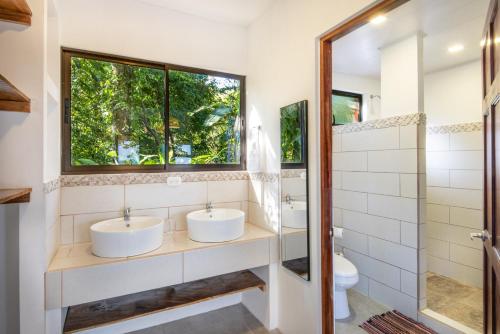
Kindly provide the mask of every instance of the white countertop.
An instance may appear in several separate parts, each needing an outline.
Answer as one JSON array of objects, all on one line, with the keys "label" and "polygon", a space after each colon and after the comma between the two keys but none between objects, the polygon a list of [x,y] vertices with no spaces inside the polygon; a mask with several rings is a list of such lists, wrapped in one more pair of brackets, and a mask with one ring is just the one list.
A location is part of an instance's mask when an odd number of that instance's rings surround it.
[{"label": "white countertop", "polygon": [[177,231],[165,234],[163,244],[157,249],[151,252],[144,254],[130,257],[116,258],[103,258],[93,255],[91,251],[91,243],[89,242],[61,246],[56,253],[49,266],[48,271],[50,272],[67,270],[97,265],[116,263],[176,253],[199,249],[214,247],[229,244],[241,243],[261,239],[274,237],[276,234],[255,225],[246,223],[244,235],[238,239],[226,242],[216,243],[202,243],[193,241],[189,239],[187,231]]}]

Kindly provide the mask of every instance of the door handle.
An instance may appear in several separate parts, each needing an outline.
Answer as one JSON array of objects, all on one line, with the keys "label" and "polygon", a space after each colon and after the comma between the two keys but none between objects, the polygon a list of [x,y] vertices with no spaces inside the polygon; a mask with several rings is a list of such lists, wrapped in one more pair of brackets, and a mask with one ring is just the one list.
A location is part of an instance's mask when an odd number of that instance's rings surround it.
[{"label": "door handle", "polygon": [[483,232],[470,233],[470,239],[473,240],[476,238],[481,239],[483,242],[490,239],[491,237],[488,231],[486,230],[481,231]]}]

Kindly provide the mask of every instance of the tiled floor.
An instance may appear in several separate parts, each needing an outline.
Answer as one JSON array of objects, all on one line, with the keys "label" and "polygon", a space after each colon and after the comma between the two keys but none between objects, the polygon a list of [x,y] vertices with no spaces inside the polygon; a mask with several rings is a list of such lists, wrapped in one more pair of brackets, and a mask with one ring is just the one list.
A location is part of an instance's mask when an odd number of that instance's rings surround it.
[{"label": "tiled floor", "polygon": [[429,273],[427,280],[427,307],[432,310],[438,313],[461,323],[466,326],[481,332],[483,327],[483,290],[478,288],[473,287],[462,284],[452,279],[431,273]]},{"label": "tiled floor", "polygon": [[358,327],[361,324],[372,316],[378,314],[388,311],[386,307],[377,303],[368,297],[361,294],[351,289],[348,292],[348,298],[351,312],[351,316],[347,319],[341,320],[336,320],[335,329],[335,333],[342,334],[367,334],[364,330]]},{"label": "tiled floor", "polygon": [[241,304],[232,306],[202,314],[182,319],[158,326],[134,332],[130,334],[279,334],[278,330],[270,332]]}]

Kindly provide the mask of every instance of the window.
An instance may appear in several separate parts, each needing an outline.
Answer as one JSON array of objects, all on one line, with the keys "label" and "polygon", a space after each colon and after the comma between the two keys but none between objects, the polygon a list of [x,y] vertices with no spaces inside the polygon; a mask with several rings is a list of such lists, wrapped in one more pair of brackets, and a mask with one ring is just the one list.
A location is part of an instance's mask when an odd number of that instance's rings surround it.
[{"label": "window", "polygon": [[153,62],[148,62],[113,56],[63,49],[63,72],[62,91],[64,99],[63,114],[63,148],[62,165],[63,173],[97,173],[104,172],[194,170],[240,170],[245,168],[244,163],[244,90],[245,78],[240,76]]},{"label": "window", "polygon": [[360,94],[342,91],[334,90],[332,92],[332,105],[333,125],[342,125],[344,124],[362,122],[362,95]]}]

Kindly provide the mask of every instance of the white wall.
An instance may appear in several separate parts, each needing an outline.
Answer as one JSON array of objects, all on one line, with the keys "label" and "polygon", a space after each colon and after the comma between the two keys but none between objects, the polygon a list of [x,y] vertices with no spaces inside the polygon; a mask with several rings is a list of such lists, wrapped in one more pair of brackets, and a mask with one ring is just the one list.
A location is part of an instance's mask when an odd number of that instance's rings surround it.
[{"label": "white wall", "polygon": [[[46,4],[44,0],[28,0],[33,14],[31,27],[27,28],[1,23],[0,44],[2,51],[0,55],[0,72],[31,99],[31,113],[0,112],[0,172],[0,185],[5,186],[28,186],[33,188],[30,203],[19,205],[19,220],[10,219],[0,223],[19,224],[19,270],[20,331],[24,334],[44,332],[44,289],[45,253],[45,235],[43,181],[43,123],[44,101],[44,32]],[[15,285],[9,288],[16,289]],[[13,315],[14,319],[19,315]]]},{"label": "white wall", "polygon": [[381,111],[381,118],[383,118],[405,114],[410,114],[419,112],[423,112],[423,36],[419,33],[415,35],[403,40],[381,48],[381,90],[382,94]]},{"label": "white wall", "polygon": [[428,125],[442,125],[482,121],[482,92],[481,65],[479,60],[473,62],[461,65],[448,69],[426,74],[424,78],[425,106],[425,110]]},{"label": "white wall", "polygon": [[380,118],[380,103],[381,101],[379,97],[370,98],[371,95],[381,95],[381,84],[380,79],[374,78],[357,76],[343,73],[337,73],[333,72],[333,89],[357,93],[363,95],[362,116],[363,121],[368,121],[374,119]]},{"label": "white wall", "polygon": [[[248,127],[262,125],[260,140],[260,167],[262,171],[278,173],[280,167],[279,136],[279,108],[288,104],[305,99],[309,100],[309,144],[310,180],[311,262],[311,282],[307,282],[279,267],[279,312],[278,327],[283,334],[319,333],[321,328],[320,266],[319,219],[320,202],[319,177],[319,115],[317,99],[318,89],[318,48],[317,37],[371,2],[367,0],[340,1],[322,0],[277,0],[267,12],[249,27],[247,95]],[[276,197],[273,205],[261,207],[264,215],[275,210],[280,197]],[[268,225],[277,226],[277,221],[269,220]]]},{"label": "white wall", "polygon": [[60,1],[61,15],[61,42],[63,46],[151,60],[223,71],[239,74],[246,74],[246,29],[238,26],[218,23],[133,0],[111,0],[107,1],[93,0]]}]

